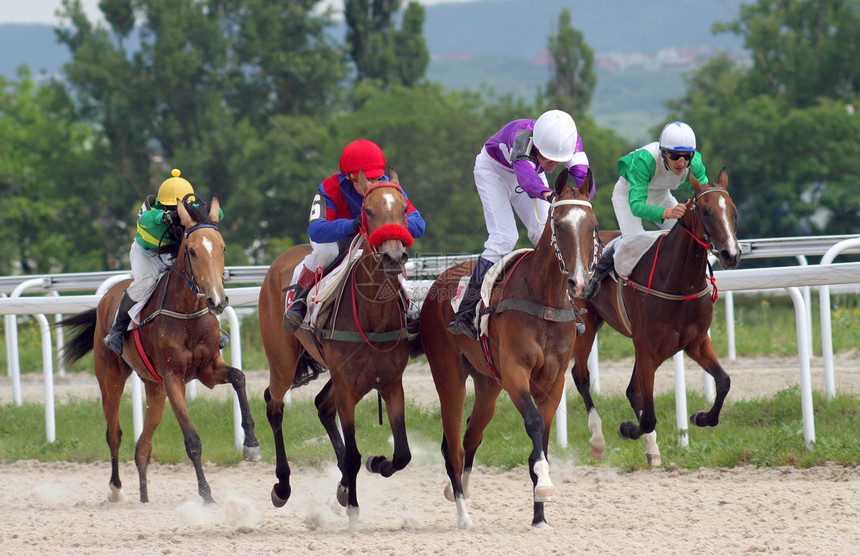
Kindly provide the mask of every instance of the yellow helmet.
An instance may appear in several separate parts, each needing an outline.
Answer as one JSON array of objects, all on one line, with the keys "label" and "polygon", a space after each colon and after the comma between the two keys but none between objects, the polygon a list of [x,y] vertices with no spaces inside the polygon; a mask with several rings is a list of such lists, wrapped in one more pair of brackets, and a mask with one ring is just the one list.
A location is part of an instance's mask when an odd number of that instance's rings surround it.
[{"label": "yellow helmet", "polygon": [[172,177],[164,181],[159,188],[157,196],[157,201],[164,206],[177,206],[177,200],[182,200],[188,193],[194,193],[192,186],[186,179],[180,177],[180,170],[174,168],[171,173]]}]

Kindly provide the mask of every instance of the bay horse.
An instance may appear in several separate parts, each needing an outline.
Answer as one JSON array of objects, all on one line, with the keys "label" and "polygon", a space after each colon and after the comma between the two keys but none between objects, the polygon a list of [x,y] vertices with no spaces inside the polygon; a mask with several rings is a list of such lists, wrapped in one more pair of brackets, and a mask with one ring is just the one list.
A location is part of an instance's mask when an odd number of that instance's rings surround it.
[{"label": "bay horse", "polygon": [[[166,398],[170,403],[183,434],[186,451],[195,468],[199,494],[206,503],[214,503],[201,463],[202,447],[199,436],[191,422],[185,399],[185,385],[195,378],[209,388],[230,382],[238,397],[244,434],[243,456],[246,461],[260,460],[260,448],[254,433],[254,424],[247,400],[244,372],[227,364],[219,352],[220,328],[217,317],[229,304],[223,285],[225,243],[217,227],[220,206],[216,196],[209,203],[178,202],[177,211],[181,220],[181,229],[175,228],[172,232],[181,236],[174,264],[160,279],[154,292],[141,311],[141,324],[125,335],[122,356],[115,355],[102,341],[112,325],[122,294],[131,281],[127,280],[114,285],[101,299],[97,308],[82,312],[59,323],[74,330],[71,340],[65,345],[63,357],[70,363],[76,361],[92,350],[107,428],[106,436],[111,458],[110,502],[122,500],[118,453],[122,435],[119,420],[119,409],[125,383],[133,371],[145,382],[146,404],[143,429],[135,449],[135,461],[139,476],[141,503],[148,503],[147,472],[152,446],[152,437],[161,420]],[[143,349],[143,358],[137,346]]]},{"label": "bay horse", "polygon": [[[624,421],[619,428],[619,436],[629,439],[643,438],[648,464],[659,467],[661,460],[655,432],[656,418],[653,400],[654,375],[659,365],[682,349],[715,379],[716,398],[711,409],[693,414],[689,422],[700,427],[716,427],[724,400],[730,388],[730,378],[719,363],[708,333],[717,292],[708,288],[708,252],[714,252],[724,269],[736,269],[741,256],[737,235],[738,212],[727,189],[728,177],[723,167],[715,184],[700,184],[693,174],[688,175],[695,195],[688,201],[689,210],[669,231],[644,254],[627,279],[616,282],[609,276],[603,279],[597,292],[590,300],[577,300],[577,305],[584,309],[585,332],[577,338],[574,350],[573,379],[585,405],[591,432],[590,452],[597,460],[602,458],[605,444],[600,420],[589,391],[589,371],[587,363],[595,335],[604,322],[624,335],[632,338],[635,350],[634,368],[626,393],[638,422]],[[607,232],[603,239],[608,240],[619,232]]]},{"label": "bay horse", "polygon": [[[394,172],[391,181],[370,185],[360,171],[358,179],[365,189],[359,241],[363,247],[362,253],[347,271],[334,302],[323,305],[314,327],[304,324],[292,334],[281,329],[285,302],[295,268],[311,250],[307,244],[290,248],[274,261],[264,278],[259,297],[259,322],[261,338],[270,369],[270,380],[264,394],[267,416],[274,435],[277,483],[272,487],[271,498],[276,508],[285,505],[291,493],[290,470],[283,439],[284,396],[291,387],[298,387],[316,377],[322,366],[330,370],[330,378],[315,398],[319,418],[330,438],[341,474],[336,492],[339,504],[346,508],[350,530],[358,530],[359,508],[355,481],[362,462],[355,435],[355,405],[374,388],[384,401],[394,440],[394,453],[391,459],[381,455],[369,457],[365,465],[369,471],[388,477],[405,467],[411,459],[406,433],[404,413],[405,405],[402,377],[410,352],[406,329],[406,308],[401,297],[399,278],[404,272],[412,237],[406,228],[407,203]],[[338,429],[336,416],[343,430],[342,438]]]},{"label": "bay horse", "polygon": [[[424,300],[420,317],[420,336],[440,401],[443,435],[441,448],[450,482],[445,491],[446,498],[456,504],[458,528],[464,529],[473,526],[465,504],[475,453],[482,441],[483,432],[493,416],[498,395],[504,389],[522,416],[532,449],[528,459],[534,499],[532,526],[549,528],[544,515],[544,503],[554,501],[555,490],[550,478],[547,455],[550,427],[564,389],[565,374],[576,336],[578,312],[573,306],[573,298],[581,296],[592,272],[599,245],[597,222],[588,197],[594,180],[590,171],[580,189],[567,186],[569,172],[562,170],[554,184],[555,198],[550,207],[542,236],[535,247],[506,268],[493,284],[486,335],[479,340],[449,333],[447,327],[454,314],[451,303],[462,277],[471,275],[473,262],[461,263],[446,270],[435,280]],[[462,442],[460,438],[468,376],[474,381],[475,399]]]}]

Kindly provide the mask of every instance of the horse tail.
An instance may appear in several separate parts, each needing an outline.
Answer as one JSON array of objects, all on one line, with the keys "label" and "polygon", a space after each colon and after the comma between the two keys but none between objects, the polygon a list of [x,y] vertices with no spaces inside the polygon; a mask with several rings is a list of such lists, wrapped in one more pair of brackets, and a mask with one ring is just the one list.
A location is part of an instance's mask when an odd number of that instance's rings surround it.
[{"label": "horse tail", "polygon": [[293,382],[293,387],[298,387],[306,385],[317,378],[321,374],[328,370],[307,353],[309,352],[303,350],[297,364],[296,373]]},{"label": "horse tail", "polygon": [[71,364],[77,361],[93,349],[94,345],[94,335],[96,327],[97,317],[97,309],[93,308],[70,317],[56,323],[55,327],[66,327],[72,329],[72,337],[70,341],[66,342],[61,351],[61,356],[67,364]]}]

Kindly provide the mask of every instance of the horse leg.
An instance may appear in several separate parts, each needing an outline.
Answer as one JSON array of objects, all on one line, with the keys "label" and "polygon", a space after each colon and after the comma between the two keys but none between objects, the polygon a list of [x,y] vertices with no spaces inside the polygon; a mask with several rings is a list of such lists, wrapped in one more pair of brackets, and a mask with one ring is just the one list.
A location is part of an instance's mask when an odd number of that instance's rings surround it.
[{"label": "horse leg", "polygon": [[475,389],[475,399],[471,415],[467,419],[466,430],[464,434],[463,445],[465,456],[462,478],[463,493],[467,499],[470,495],[470,478],[476,452],[483,440],[483,433],[494,415],[498,396],[501,391],[501,386],[493,379],[481,374],[476,373],[472,376]]},{"label": "horse leg", "polygon": [[[542,449],[544,454],[548,454],[549,438],[553,419],[564,392],[565,376],[564,368],[562,366],[556,380],[551,385],[541,384],[534,390],[534,397],[537,403],[537,409],[543,421]],[[536,495],[534,503],[534,515],[532,525],[538,528],[551,528],[544,517],[544,501],[539,501]],[[540,478],[532,475],[532,479],[535,483]],[[553,502],[554,498],[545,501]]]},{"label": "horse leg", "polygon": [[250,409],[247,397],[246,389],[245,376],[241,370],[229,366],[226,377],[236,393],[239,404],[241,417],[241,425],[244,432],[243,451],[243,460],[251,462],[262,460],[260,447],[255,435],[255,424]]},{"label": "horse leg", "polygon": [[[467,511],[465,500],[466,495],[463,487],[464,472],[464,453],[460,435],[466,394],[465,373],[460,371],[461,357],[455,346],[444,346],[432,352],[428,351],[427,355],[440,403],[440,408],[443,430],[441,449],[450,483],[443,490],[445,498],[456,504],[458,529],[466,529],[472,527],[473,523]],[[464,359],[462,364],[469,365]],[[436,360],[437,355],[442,360]]]},{"label": "horse leg", "polygon": [[276,458],[276,475],[278,482],[274,484],[271,493],[271,499],[274,507],[283,507],[291,495],[289,462],[286,456],[282,430],[284,407],[283,394],[276,397],[270,394],[271,385],[264,390],[264,400],[266,404],[266,415],[273,433]]},{"label": "horse leg", "polygon": [[329,437],[339,465],[342,461],[344,456],[344,446],[343,439],[337,425],[336,417],[337,417],[336,407],[332,393],[332,382],[330,379],[317,395],[314,400],[315,406],[317,407],[318,417]]},{"label": "horse leg", "polygon": [[573,354],[574,362],[571,372],[574,383],[584,403],[588,418],[588,427],[592,434],[589,443],[589,451],[594,459],[601,460],[605,453],[605,438],[602,431],[602,421],[593,402],[590,392],[590,373],[587,362],[592,349],[594,340],[599,324],[593,318],[589,319],[588,316],[597,313],[591,311],[583,315],[586,326],[585,332],[576,338]]},{"label": "horse leg", "polygon": [[378,473],[385,477],[390,477],[393,473],[406,467],[411,460],[411,454],[406,433],[405,420],[405,399],[401,380],[386,387],[381,394],[384,399],[394,441],[394,452],[391,461],[381,455],[368,458],[366,462],[367,471]]},{"label": "horse leg", "polygon": [[716,392],[714,404],[709,411],[699,411],[690,416],[690,423],[700,427],[713,427],[719,423],[719,415],[724,401],[730,389],[731,379],[718,362],[711,340],[704,333],[698,342],[687,348],[686,353],[714,378]]},{"label": "horse leg", "polygon": [[202,445],[198,434],[191,423],[190,416],[185,401],[185,385],[180,376],[170,373],[165,380],[165,385],[168,399],[182,431],[187,455],[194,465],[197,478],[199,494],[206,503],[214,503],[211,493],[211,489],[204,476],[201,460],[202,452]]},{"label": "horse leg", "polygon": [[555,502],[555,488],[551,481],[549,474],[549,467],[544,448],[544,438],[546,431],[544,420],[534,403],[527,387],[523,387],[512,393],[511,398],[522,415],[527,433],[532,442],[533,448],[529,458],[529,473],[533,483],[535,511],[532,526],[540,528],[549,527],[543,516],[543,502]]},{"label": "horse leg", "polygon": [[[345,507],[349,522],[349,530],[354,532],[359,529],[359,509],[357,498],[356,478],[361,466],[361,455],[357,447],[355,435],[355,400],[345,395],[338,395],[336,402],[337,410],[343,431],[344,447],[344,456],[339,464],[342,473],[342,477],[337,489],[337,499],[340,504]],[[334,390],[342,392],[336,385]]]},{"label": "horse leg", "polygon": [[638,419],[638,424],[628,421],[622,422],[618,430],[620,438],[637,439],[641,437],[645,446],[646,458],[649,465],[655,467],[661,465],[661,458],[655,432],[656,420],[656,415],[653,402],[653,394],[654,376],[658,365],[650,358],[645,359],[644,364],[642,357],[637,353],[634,369],[626,393],[628,399],[634,412]]},{"label": "horse leg", "polygon": [[146,475],[152,447],[152,437],[162,418],[166,397],[165,389],[161,383],[145,381],[146,395],[146,404],[143,429],[135,448],[135,462],[138,470],[140,490],[140,503],[148,503],[148,498],[147,475]]},{"label": "horse leg", "polygon": [[94,366],[100,389],[103,409],[107,424],[106,431],[106,440],[109,447],[111,467],[108,498],[109,502],[118,502],[123,499],[121,481],[119,477],[119,464],[118,453],[122,437],[122,431],[119,419],[120,404],[125,384],[131,371],[122,364],[121,360],[100,342],[95,342],[94,353]]}]

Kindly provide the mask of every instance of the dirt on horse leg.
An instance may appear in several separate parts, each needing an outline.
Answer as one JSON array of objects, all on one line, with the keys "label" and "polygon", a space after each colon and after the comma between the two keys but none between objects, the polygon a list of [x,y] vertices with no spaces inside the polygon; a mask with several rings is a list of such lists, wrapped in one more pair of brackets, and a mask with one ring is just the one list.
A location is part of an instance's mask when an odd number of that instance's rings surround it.
[{"label": "dirt on horse leg", "polygon": [[146,393],[146,404],[143,429],[135,447],[135,463],[138,470],[140,489],[140,502],[148,503],[147,470],[152,447],[152,438],[162,418],[166,397],[165,389],[161,383],[145,381]]}]

